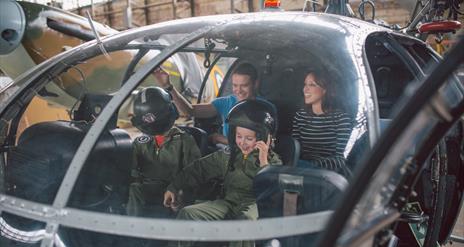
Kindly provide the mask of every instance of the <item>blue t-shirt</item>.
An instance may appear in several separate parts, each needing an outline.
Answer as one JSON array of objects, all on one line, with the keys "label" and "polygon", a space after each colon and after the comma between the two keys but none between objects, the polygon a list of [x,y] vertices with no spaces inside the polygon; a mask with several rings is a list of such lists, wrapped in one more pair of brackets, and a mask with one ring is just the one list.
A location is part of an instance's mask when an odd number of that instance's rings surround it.
[{"label": "blue t-shirt", "polygon": [[[220,97],[215,99],[211,102],[212,104],[216,109],[218,113],[221,117],[223,124],[223,136],[227,136],[229,128],[229,126],[225,121],[229,112],[232,108],[238,101],[237,97],[234,95],[230,95],[228,96]],[[256,99],[259,100],[263,101],[267,103],[272,106],[275,113],[277,113],[275,106],[272,103],[261,97],[257,96]]]}]

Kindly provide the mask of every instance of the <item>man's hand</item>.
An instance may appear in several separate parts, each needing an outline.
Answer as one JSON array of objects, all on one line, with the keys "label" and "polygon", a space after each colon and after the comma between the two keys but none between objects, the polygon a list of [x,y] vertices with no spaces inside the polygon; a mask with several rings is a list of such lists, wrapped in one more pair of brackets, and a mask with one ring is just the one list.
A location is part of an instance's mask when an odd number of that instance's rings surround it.
[{"label": "man's hand", "polygon": [[165,207],[171,207],[176,204],[176,198],[175,193],[171,192],[172,191],[167,190],[164,195],[164,199],[163,204]]},{"label": "man's hand", "polygon": [[167,72],[160,67],[158,67],[153,71],[153,75],[156,79],[160,87],[165,88],[166,88],[171,85],[169,75]]}]

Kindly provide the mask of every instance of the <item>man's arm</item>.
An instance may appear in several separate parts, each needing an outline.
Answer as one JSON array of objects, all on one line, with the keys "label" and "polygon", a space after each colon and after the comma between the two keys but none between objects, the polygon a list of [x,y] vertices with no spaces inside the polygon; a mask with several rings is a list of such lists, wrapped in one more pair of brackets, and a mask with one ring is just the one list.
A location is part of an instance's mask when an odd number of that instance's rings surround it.
[{"label": "man's arm", "polygon": [[[179,110],[184,113],[190,116],[201,118],[207,118],[216,116],[217,112],[215,108],[211,103],[207,103],[197,104],[193,105],[188,102],[175,87],[172,87],[172,90],[170,90],[174,103]],[[172,85],[170,82],[168,73],[161,69],[156,69],[153,73],[159,85],[165,89],[171,87]]]}]

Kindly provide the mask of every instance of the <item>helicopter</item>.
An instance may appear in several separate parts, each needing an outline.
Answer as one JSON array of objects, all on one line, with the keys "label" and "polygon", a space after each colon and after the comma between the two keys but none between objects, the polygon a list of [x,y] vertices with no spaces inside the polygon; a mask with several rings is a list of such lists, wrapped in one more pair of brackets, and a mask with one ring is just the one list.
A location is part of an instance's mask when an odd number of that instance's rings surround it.
[{"label": "helicopter", "polygon": [[[128,245],[134,243],[166,245],[166,241],[197,241],[198,245],[223,246],[226,241],[254,240],[257,246],[428,246],[447,243],[462,204],[463,180],[461,117],[464,111],[464,89],[459,78],[460,71],[458,67],[464,58],[462,39],[443,59],[423,41],[410,35],[364,21],[338,15],[302,12],[265,12],[199,17],[171,21],[125,31],[85,43],[45,61],[19,77],[0,93],[0,140],[2,144],[0,211],[0,244],[5,245],[77,246]],[[301,103],[305,68],[319,68],[337,88],[335,102],[354,122],[345,151],[346,161],[353,173],[351,178],[326,170],[314,170],[296,167],[294,162],[299,156],[293,141],[279,151],[284,163],[282,167],[265,170],[255,180],[260,217],[257,221],[235,220],[204,222],[127,216],[124,212],[130,173],[131,139],[127,129],[118,125],[118,119],[127,117],[120,109],[154,70],[176,54],[201,54],[208,66],[200,88],[207,87],[212,66],[220,63],[227,67],[217,96],[231,95],[231,71],[242,62],[252,63],[259,72],[259,94],[277,106],[278,116],[277,143],[290,135],[293,115]],[[110,90],[95,86],[101,81],[92,79],[82,67],[92,67],[101,61],[117,62],[118,54],[127,50],[135,54],[126,69],[115,80],[120,86]],[[69,118],[53,116],[22,129],[19,125],[36,98],[49,102],[72,114]],[[57,104],[57,99],[65,90],[43,93],[60,78],[76,73],[86,82],[74,88],[79,96],[70,104]],[[210,131],[209,121],[194,120],[194,125],[206,131]],[[288,194],[297,194],[297,204],[288,204],[282,200]],[[323,190],[327,197],[314,203],[312,195]],[[148,50],[155,50],[157,55],[142,61]],[[294,207],[293,214],[289,215],[283,211],[283,207]],[[170,45],[159,43],[160,38],[174,40]],[[203,98],[201,89],[196,99],[201,103]]]},{"label": "helicopter", "polygon": [[[93,39],[118,33],[118,31],[87,18],[56,8],[28,2],[2,1],[2,33],[0,55],[0,70],[11,78],[15,78],[46,60],[60,53]],[[114,76],[121,76],[126,70],[128,63],[124,62],[133,59],[134,53],[130,51],[123,51],[116,59],[120,62],[108,63],[106,57],[99,58],[91,68],[85,66],[79,69],[86,74],[86,78],[82,78],[79,71],[57,78],[54,85],[50,85],[40,93],[60,95],[55,100],[55,104],[48,104],[40,99],[34,101],[35,108],[40,109],[50,116],[55,115],[62,117],[70,114],[60,110],[59,105],[73,105],[81,96],[79,87],[87,80],[105,80],[103,84],[96,84],[86,89],[90,92],[94,90],[100,91],[104,89],[109,93],[116,87],[120,86],[118,81],[114,80]],[[177,55],[164,62],[163,67],[170,75],[174,85],[188,98],[195,98],[198,94],[200,83],[206,70],[201,65],[204,59],[200,56],[190,55]],[[209,80],[213,81],[202,96],[209,99],[215,98],[224,74],[219,66],[213,66]],[[41,120],[42,116],[31,112],[27,117],[28,121],[21,124],[26,126]],[[144,87],[154,85],[156,80],[152,77],[148,77],[144,83]],[[156,51],[150,51],[141,60],[141,65],[150,57],[156,55]],[[171,40],[163,39],[158,41],[163,44],[170,44]],[[188,68],[191,72],[188,78],[183,76]],[[120,119],[121,124],[125,124],[129,119]],[[194,67],[196,71],[196,76],[192,75]],[[64,90],[66,93],[54,92]],[[125,110],[129,115],[131,110]]]}]

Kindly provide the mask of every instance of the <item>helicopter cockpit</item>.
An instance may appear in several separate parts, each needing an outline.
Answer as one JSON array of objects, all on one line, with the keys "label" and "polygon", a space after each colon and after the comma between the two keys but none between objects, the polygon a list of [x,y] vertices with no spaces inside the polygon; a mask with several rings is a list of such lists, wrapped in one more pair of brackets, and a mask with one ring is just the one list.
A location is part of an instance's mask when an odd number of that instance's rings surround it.
[{"label": "helicopter cockpit", "polygon": [[[4,159],[4,186],[1,190],[9,201],[25,205],[1,214],[11,227],[30,232],[45,229],[48,234],[38,238],[21,235],[14,238],[17,242],[34,243],[43,240],[70,246],[124,245],[128,242],[165,246],[168,241],[195,240],[199,243],[250,240],[263,247],[275,238],[289,246],[307,246],[321,230],[352,178],[329,170],[294,167],[302,151],[292,136],[292,127],[296,111],[303,107],[305,71],[310,68],[322,71],[334,90],[331,104],[351,118],[351,126],[343,152],[348,168],[355,173],[364,153],[368,152],[380,136],[382,124],[390,119],[402,94],[415,80],[424,77],[424,70],[429,61],[438,61],[438,57],[420,41],[365,22],[338,16],[302,13],[282,13],[275,12],[205,17],[161,23],[109,36],[101,41],[92,41],[65,52],[40,65],[31,73],[23,76],[0,95],[0,137]],[[258,72],[258,95],[275,105],[278,116],[276,150],[283,162],[282,166],[263,170],[255,177],[254,186],[260,217],[252,222],[243,220],[210,222],[195,222],[191,225],[177,220],[127,216],[125,212],[130,175],[132,149],[131,142],[141,133],[131,125],[133,99],[141,89],[159,85],[152,73],[159,66],[173,74],[178,73],[180,79],[173,82],[177,90],[192,103],[208,103],[216,98],[232,95],[231,74],[235,67],[244,62],[252,64]],[[217,131],[218,119],[198,119],[182,113],[174,125],[186,128],[198,128],[201,132],[192,132],[202,150],[206,150],[204,135]],[[27,220],[15,215],[16,210],[29,212],[31,217]],[[378,197],[392,196],[380,193]]]}]

